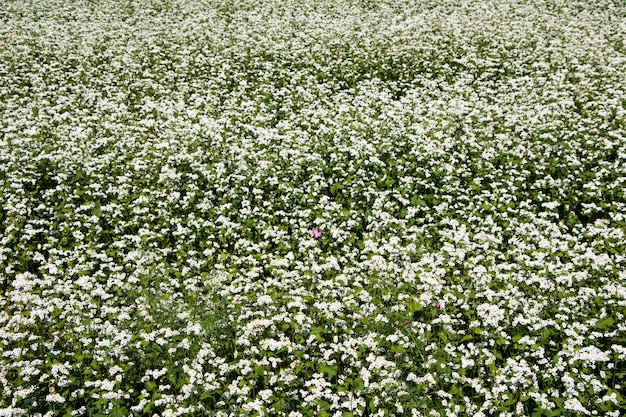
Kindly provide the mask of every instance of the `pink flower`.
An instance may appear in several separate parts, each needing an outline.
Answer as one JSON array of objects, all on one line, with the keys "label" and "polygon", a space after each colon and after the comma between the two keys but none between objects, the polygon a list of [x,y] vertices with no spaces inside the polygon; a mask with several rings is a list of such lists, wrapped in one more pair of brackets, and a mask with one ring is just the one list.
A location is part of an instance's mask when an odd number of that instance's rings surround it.
[{"label": "pink flower", "polygon": [[317,227],[313,227],[312,229],[312,233],[314,238],[317,239],[321,238],[322,234],[322,230]]},{"label": "pink flower", "polygon": [[436,306],[437,309],[440,309],[441,308],[441,304],[439,303],[437,303]]}]

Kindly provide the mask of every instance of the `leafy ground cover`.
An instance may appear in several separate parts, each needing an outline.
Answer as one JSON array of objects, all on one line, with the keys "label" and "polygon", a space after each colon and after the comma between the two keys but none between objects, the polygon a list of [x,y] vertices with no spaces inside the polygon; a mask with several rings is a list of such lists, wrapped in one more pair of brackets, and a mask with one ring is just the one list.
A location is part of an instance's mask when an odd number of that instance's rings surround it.
[{"label": "leafy ground cover", "polygon": [[180,416],[354,416],[621,415],[626,409],[626,48],[626,6],[620,1],[519,0],[389,1],[345,0],[142,0],[136,1],[2,0],[0,10],[0,416]]}]

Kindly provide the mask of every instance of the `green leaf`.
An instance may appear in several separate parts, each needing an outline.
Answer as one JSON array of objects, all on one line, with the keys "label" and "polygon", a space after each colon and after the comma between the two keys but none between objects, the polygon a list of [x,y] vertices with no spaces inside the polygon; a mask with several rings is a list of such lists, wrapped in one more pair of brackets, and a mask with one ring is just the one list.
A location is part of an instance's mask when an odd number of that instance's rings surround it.
[{"label": "green leaf", "polygon": [[394,353],[400,353],[404,351],[405,349],[403,346],[398,344],[399,345],[393,345],[390,349],[391,352]]},{"label": "green leaf", "polygon": [[322,342],[325,340],[323,336],[322,337],[322,333],[324,333],[324,328],[322,327],[316,326],[311,328],[311,334],[315,336],[315,337],[318,342]]},{"label": "green leaf", "polygon": [[472,335],[466,335],[459,341],[462,343],[467,341],[471,341],[473,339]]},{"label": "green leaf", "polygon": [[128,411],[126,408],[122,407],[115,406],[111,412],[110,416],[115,417],[123,417],[128,416]]},{"label": "green leaf", "polygon": [[335,366],[329,366],[328,364],[324,363],[320,363],[318,366],[318,371],[321,373],[327,374],[330,378],[334,377],[337,373],[337,367]]},{"label": "green leaf", "polygon": [[370,400],[369,404],[368,405],[370,412],[374,413],[375,412],[376,412],[378,408],[375,403],[374,400]]},{"label": "green leaf", "polygon": [[256,376],[263,376],[265,375],[265,371],[263,367],[255,364],[254,367],[254,372]]},{"label": "green leaf", "polygon": [[612,327],[614,323],[614,319],[611,317],[606,317],[606,318],[597,323],[594,327],[599,330],[604,330],[608,329]]},{"label": "green leaf", "polygon": [[356,378],[355,382],[354,383],[354,387],[356,390],[363,391],[364,389],[364,381],[360,378]]},{"label": "green leaf", "polygon": [[96,204],[93,208],[92,206],[91,212],[93,216],[100,217],[102,214],[102,212],[100,204]]},{"label": "green leaf", "polygon": [[412,316],[414,312],[417,312],[422,311],[423,307],[421,304],[421,303],[411,300],[409,300],[408,303],[409,312]]}]

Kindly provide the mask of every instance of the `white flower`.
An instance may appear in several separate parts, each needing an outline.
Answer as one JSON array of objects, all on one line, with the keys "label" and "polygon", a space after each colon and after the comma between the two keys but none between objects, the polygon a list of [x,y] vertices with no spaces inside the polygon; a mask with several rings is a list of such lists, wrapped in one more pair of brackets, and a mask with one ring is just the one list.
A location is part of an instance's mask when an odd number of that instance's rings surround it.
[{"label": "white flower", "polygon": [[575,353],[570,362],[579,360],[583,361],[594,362],[608,362],[610,359],[608,355],[604,352],[594,346],[588,346],[580,349]]},{"label": "white flower", "polygon": [[258,395],[263,399],[261,400],[266,401],[273,395],[273,391],[269,389],[265,389],[258,392]]},{"label": "white flower", "polygon": [[271,296],[269,295],[263,295],[259,297],[258,298],[256,304],[260,306],[263,305],[267,305],[272,304],[273,301]]},{"label": "white flower", "polygon": [[477,306],[476,309],[477,315],[482,319],[483,323],[487,326],[497,327],[504,318],[504,310],[497,305],[484,303]]},{"label": "white flower", "polygon": [[564,403],[564,408],[567,410],[575,411],[580,412],[584,414],[589,415],[590,413],[580,402],[578,399],[574,398],[569,398],[571,399],[567,399]]},{"label": "white flower", "polygon": [[51,393],[46,396],[46,401],[48,402],[63,403],[66,401],[64,397],[57,393]]}]

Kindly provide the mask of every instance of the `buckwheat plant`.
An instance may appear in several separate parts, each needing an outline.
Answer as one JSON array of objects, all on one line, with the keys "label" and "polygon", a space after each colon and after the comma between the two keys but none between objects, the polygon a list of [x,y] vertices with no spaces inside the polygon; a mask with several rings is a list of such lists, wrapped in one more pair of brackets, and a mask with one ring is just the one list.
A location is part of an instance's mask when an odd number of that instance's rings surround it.
[{"label": "buckwheat plant", "polygon": [[621,416],[626,407],[626,4],[615,0],[188,0],[86,1],[56,0],[3,0],[0,13],[0,416],[336,416]]}]

